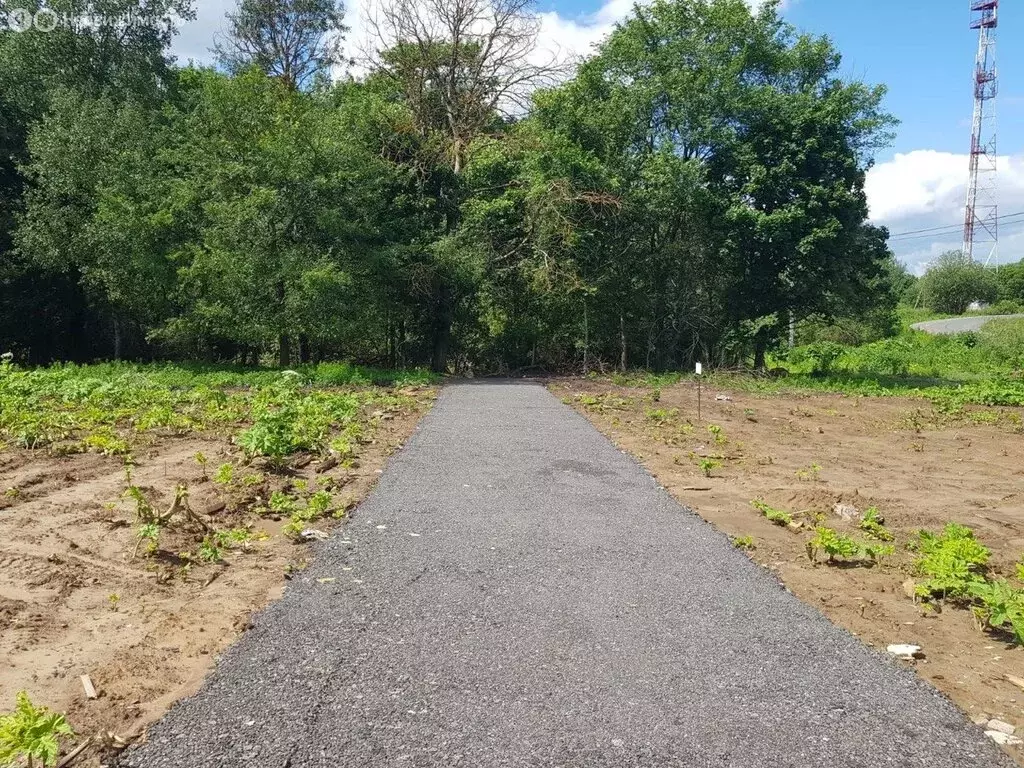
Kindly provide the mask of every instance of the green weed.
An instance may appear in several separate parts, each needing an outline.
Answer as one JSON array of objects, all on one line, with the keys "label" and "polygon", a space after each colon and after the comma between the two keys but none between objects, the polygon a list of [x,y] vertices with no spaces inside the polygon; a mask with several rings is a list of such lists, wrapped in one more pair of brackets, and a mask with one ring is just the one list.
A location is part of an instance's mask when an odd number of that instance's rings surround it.
[{"label": "green weed", "polygon": [[803,467],[796,470],[795,474],[798,479],[804,481],[818,481],[822,467],[818,463],[813,463],[807,467]]},{"label": "green weed", "polygon": [[723,430],[719,425],[712,424],[707,427],[708,432],[713,438],[716,444],[722,445],[728,442]]},{"label": "green weed", "polygon": [[768,520],[774,524],[787,527],[793,524],[793,518],[790,513],[772,507],[760,499],[755,499],[751,501],[751,505],[756,509]]},{"label": "green weed", "polygon": [[947,523],[941,534],[937,535],[927,531],[920,531],[915,547],[919,555],[914,564],[916,573],[927,578],[916,586],[916,592],[920,597],[965,598],[970,596],[973,586],[983,581],[990,551],[975,539],[973,531],[969,528],[955,523]]},{"label": "green weed", "polygon": [[698,461],[698,465],[704,476],[708,478],[712,477],[712,471],[722,466],[722,462],[713,458],[705,457],[701,457]]},{"label": "green weed", "polygon": [[754,538],[749,535],[733,537],[732,540],[733,545],[737,548],[746,551],[752,551],[756,549],[756,544]]},{"label": "green weed", "polygon": [[876,507],[872,506],[865,510],[858,525],[858,527],[870,536],[881,541],[893,541],[895,537],[884,525],[884,519],[879,511]]},{"label": "green weed", "polygon": [[1004,580],[975,582],[970,585],[969,593],[981,603],[972,607],[975,617],[983,627],[995,629],[1009,628],[1019,645],[1024,645],[1024,590],[1014,588]]},{"label": "green weed", "polygon": [[33,768],[35,759],[44,767],[55,765],[58,757],[61,739],[73,737],[74,733],[63,715],[52,712],[44,706],[34,706],[24,690],[16,695],[15,711],[0,716],[0,764],[13,765],[21,758],[25,758],[28,768]]}]

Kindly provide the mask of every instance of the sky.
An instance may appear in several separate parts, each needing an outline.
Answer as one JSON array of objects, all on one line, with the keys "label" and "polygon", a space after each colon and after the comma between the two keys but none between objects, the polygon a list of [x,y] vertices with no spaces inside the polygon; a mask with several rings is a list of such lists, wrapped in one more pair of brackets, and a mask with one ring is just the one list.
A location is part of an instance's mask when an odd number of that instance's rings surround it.
[{"label": "sky", "polygon": [[[800,31],[829,37],[843,55],[841,75],[888,86],[885,108],[900,121],[893,144],[878,153],[867,177],[866,188],[872,222],[889,227],[891,248],[910,270],[920,275],[935,256],[961,245],[971,126],[974,60],[978,33],[970,29],[969,0],[784,0],[783,16]],[[1024,47],[1011,43],[1024,37],[1024,2],[1002,0],[998,33],[997,57],[1000,80],[997,102],[999,143],[997,183],[999,214],[1011,218],[1001,223],[999,247],[995,259],[1003,263],[1024,259],[1024,216],[1011,216],[1024,211]],[[632,10],[634,0],[538,0],[542,49],[585,55]],[[173,47],[181,61],[210,62],[209,48],[235,0],[196,0],[197,20],[184,25]],[[346,16],[352,43],[366,39],[364,16],[372,0],[349,0]],[[989,255],[987,246],[975,257],[985,259]]]}]

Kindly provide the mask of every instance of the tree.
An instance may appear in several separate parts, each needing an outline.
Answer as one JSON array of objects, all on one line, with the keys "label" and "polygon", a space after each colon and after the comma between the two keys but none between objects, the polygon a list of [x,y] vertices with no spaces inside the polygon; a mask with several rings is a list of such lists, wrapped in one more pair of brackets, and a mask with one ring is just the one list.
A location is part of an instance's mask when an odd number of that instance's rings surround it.
[{"label": "tree", "polygon": [[867,213],[863,184],[871,150],[885,139],[891,119],[879,109],[884,90],[838,79],[839,57],[828,40],[798,34],[778,17],[777,3],[766,3],[754,14],[743,0],[654,1],[621,24],[568,85],[537,97],[537,116],[547,127],[570,136],[607,165],[624,210],[600,242],[607,251],[599,258],[606,333],[617,336],[621,366],[632,346],[659,366],[677,366],[698,357],[706,361],[735,360],[752,347],[756,365],[790,318],[835,312],[849,294],[875,274],[888,254],[879,231],[865,225]]},{"label": "tree", "polygon": [[236,74],[253,65],[268,75],[280,78],[289,89],[307,90],[318,78],[329,79],[333,67],[342,63],[342,41],[347,28],[343,25],[344,7],[340,0],[239,0],[237,11],[226,14],[230,28],[228,34],[217,41],[214,50],[219,63],[231,73]]},{"label": "tree", "polygon": [[409,111],[416,131],[423,139],[428,156],[414,161],[428,167],[444,164],[452,171],[449,179],[440,167],[432,176],[443,183],[437,189],[437,207],[444,217],[444,234],[423,253],[430,254],[432,337],[432,366],[436,371],[446,369],[452,338],[452,325],[477,287],[468,287],[466,277],[479,271],[475,265],[466,262],[457,232],[465,189],[460,181],[470,144],[487,130],[501,130],[502,120],[526,108],[531,90],[548,82],[554,72],[554,58],[536,50],[539,21],[530,0],[385,0],[369,23],[376,49],[367,53],[371,70],[377,77],[389,80]]},{"label": "tree", "polygon": [[960,251],[950,251],[941,255],[927,270],[920,280],[920,289],[925,305],[933,311],[959,315],[966,311],[969,305],[974,302],[993,302],[998,296],[998,287],[995,275],[981,264],[972,260]]},{"label": "tree", "polygon": [[[45,6],[59,15],[63,21],[47,33],[36,29],[19,32],[0,28],[0,217],[0,349],[18,348],[20,356],[42,363],[54,357],[84,359],[106,352],[107,331],[89,305],[75,269],[51,269],[32,254],[14,251],[14,229],[25,206],[25,196],[33,161],[28,146],[40,123],[62,108],[53,103],[58,94],[76,94],[86,101],[103,98],[112,105],[129,101],[155,109],[168,94],[172,61],[167,52],[178,23],[194,17],[190,0],[53,0]],[[64,157],[66,165],[87,164],[95,154],[102,154],[109,148],[83,144],[80,157]],[[40,4],[34,1],[21,4],[30,10],[39,10]]]},{"label": "tree", "polygon": [[301,339],[336,340],[352,319],[349,307],[360,302],[355,276],[365,272],[366,244],[377,236],[373,206],[384,198],[379,184],[387,178],[387,168],[353,141],[340,114],[309,94],[293,91],[282,82],[251,69],[232,79],[209,72],[185,73],[187,96],[175,123],[172,161],[178,174],[171,199],[179,214],[195,222],[194,230],[171,255],[179,267],[179,299],[183,309],[163,330],[160,336],[194,349],[205,340],[223,342],[239,351],[256,351],[276,343],[280,366],[293,362],[297,339],[300,361],[310,357]]}]

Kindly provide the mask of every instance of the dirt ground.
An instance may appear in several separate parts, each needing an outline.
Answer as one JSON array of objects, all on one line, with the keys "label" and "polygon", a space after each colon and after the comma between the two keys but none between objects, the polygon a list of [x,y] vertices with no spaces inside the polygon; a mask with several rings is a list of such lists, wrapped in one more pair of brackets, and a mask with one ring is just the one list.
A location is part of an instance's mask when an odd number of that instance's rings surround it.
[{"label": "dirt ground", "polygon": [[[219,653],[246,629],[250,615],[282,594],[289,572],[305,565],[308,547],[281,534],[288,516],[254,513],[252,508],[274,489],[329,487],[342,512],[361,500],[376,481],[388,456],[405,441],[433,397],[433,391],[413,393],[418,406],[385,414],[351,467],[301,456],[275,475],[257,461],[248,469],[267,478],[244,488],[243,498],[210,477],[221,463],[240,460],[240,451],[227,439],[214,436],[157,437],[135,451],[130,480],[160,512],[172,506],[178,485],[188,488],[188,504],[199,520],[161,537],[159,549],[149,556],[133,555],[137,541],[134,500],[123,496],[128,481],[122,458],[91,454],[51,457],[44,451],[0,451],[0,709],[12,706],[16,691],[27,690],[34,702],[65,713],[77,736],[75,743],[101,732],[103,740],[135,738],[174,701],[196,690]],[[253,539],[223,552],[223,562],[189,564],[178,553],[195,549],[206,524],[219,529],[246,527]],[[105,751],[90,748],[75,765],[97,765]],[[81,677],[88,674],[99,696],[87,699]],[[330,515],[309,524],[324,532],[337,522]],[[196,460],[197,452],[207,457],[205,467]]]},{"label": "dirt ground", "polygon": [[[704,389],[701,422],[697,420],[696,389],[689,381],[659,391],[625,388],[595,381],[567,380],[551,384],[552,390],[583,413],[619,447],[636,456],[672,495],[731,537],[753,537],[752,558],[775,572],[792,592],[884,654],[889,643],[921,645],[925,658],[912,662],[918,673],[958,704],[972,719],[997,718],[1024,730],[1024,690],[1006,677],[1024,678],[1024,650],[1005,638],[980,631],[970,610],[947,607],[938,614],[927,613],[905,592],[904,583],[912,574],[912,556],[905,547],[921,528],[937,531],[949,520],[968,525],[992,552],[992,571],[1009,579],[1024,551],[1024,409],[973,408],[957,416],[939,413],[925,400],[821,394],[760,395],[742,391]],[[755,497],[809,521],[822,512],[825,525],[864,539],[855,520],[845,523],[835,511],[835,504],[853,505],[859,512],[876,505],[895,537],[896,553],[873,567],[843,567],[810,561],[804,545],[812,536],[809,526],[797,532],[771,523],[750,505]],[[722,463],[707,478],[698,463],[703,456]],[[1007,750],[1024,766],[1024,750],[1016,746]],[[707,427],[721,427],[719,441]]]}]

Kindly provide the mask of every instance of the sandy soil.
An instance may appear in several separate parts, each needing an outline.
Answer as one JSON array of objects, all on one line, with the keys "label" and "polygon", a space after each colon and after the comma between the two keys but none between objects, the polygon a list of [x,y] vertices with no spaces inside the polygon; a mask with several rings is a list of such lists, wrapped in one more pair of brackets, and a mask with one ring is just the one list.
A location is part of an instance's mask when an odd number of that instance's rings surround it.
[{"label": "sandy soil", "polygon": [[[920,675],[946,694],[974,719],[997,717],[1024,731],[1024,691],[1005,676],[1024,678],[1024,651],[1003,637],[979,631],[969,610],[946,607],[940,614],[927,613],[906,594],[903,584],[912,574],[912,555],[904,548],[920,528],[939,530],[949,520],[969,526],[992,551],[991,570],[1009,579],[1024,551],[1024,409],[975,409],[955,417],[935,412],[927,401],[897,398],[871,398],[821,394],[757,395],[742,391],[704,390],[701,422],[697,421],[695,388],[688,382],[661,390],[657,403],[651,390],[631,389],[593,381],[567,380],[551,384],[552,391],[572,403],[621,448],[635,455],[671,493],[729,536],[754,538],[753,559],[776,572],[791,591],[882,652],[893,642],[921,645],[926,658],[912,663]],[[804,546],[813,534],[808,530],[794,531],[769,523],[749,503],[757,497],[810,523],[815,512],[826,515],[824,524],[863,539],[854,522],[844,522],[834,510],[836,503],[852,505],[860,511],[876,505],[896,538],[896,553],[875,567],[846,567],[810,562]],[[701,457],[716,457],[721,464],[707,479],[698,465]],[[1024,766],[1024,749],[1009,747],[1009,752]],[[724,442],[717,442],[706,427],[719,426]]]},{"label": "sandy soil", "polygon": [[[239,450],[227,440],[211,436],[147,438],[149,445],[135,449],[132,481],[159,512],[170,508],[180,484],[188,489],[188,504],[200,520],[171,525],[153,555],[132,557],[137,543],[134,501],[123,498],[127,479],[122,458],[86,454],[52,458],[42,451],[0,452],[0,711],[11,707],[16,691],[27,690],[34,702],[66,713],[79,742],[98,733],[127,740],[136,737],[174,701],[196,690],[218,654],[247,627],[249,616],[282,593],[291,569],[304,567],[308,546],[294,543],[280,532],[287,520],[253,512],[274,489],[294,489],[296,481],[332,487],[335,500],[345,510],[362,499],[378,478],[387,457],[407,439],[433,397],[432,391],[414,392],[418,406],[385,415],[370,442],[361,446],[354,467],[328,466],[301,456],[287,470],[271,473],[257,462],[244,471],[264,471],[265,482],[231,492],[209,478],[221,463],[240,460]],[[253,542],[224,552],[223,563],[186,565],[179,552],[194,551],[204,535],[203,523],[221,530],[246,526],[258,535]],[[75,765],[97,765],[103,751],[90,748]],[[88,674],[99,696],[87,700],[81,677]],[[327,531],[335,520],[326,517],[309,525]],[[207,457],[206,471],[194,458],[199,452]]]}]

